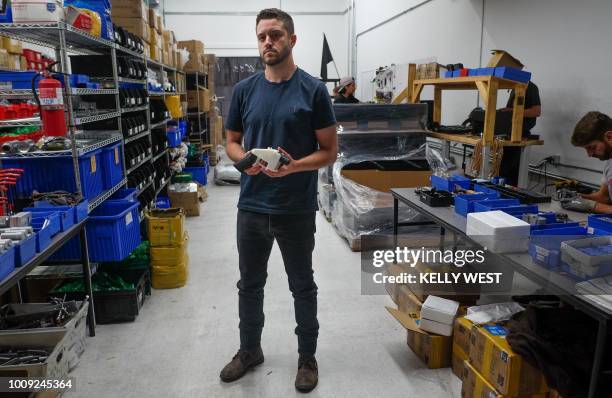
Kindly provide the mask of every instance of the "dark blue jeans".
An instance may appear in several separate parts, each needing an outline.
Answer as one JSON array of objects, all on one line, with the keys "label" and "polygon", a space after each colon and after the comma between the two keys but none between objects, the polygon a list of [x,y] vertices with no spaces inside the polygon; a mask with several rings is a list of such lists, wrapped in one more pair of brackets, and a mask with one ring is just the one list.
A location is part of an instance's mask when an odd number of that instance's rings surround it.
[{"label": "dark blue jeans", "polygon": [[298,352],[302,355],[315,355],[319,326],[317,318],[317,286],[314,281],[312,265],[312,253],[315,243],[315,212],[295,215],[269,215],[239,210],[237,220],[237,243],[239,256],[240,279],[237,284],[239,295],[240,336],[242,349],[252,349],[259,346],[264,322],[263,302],[264,298],[264,288],[267,276],[267,265],[274,240],[278,243],[282,256],[289,283],[289,287],[294,299],[295,318],[297,323],[295,332],[298,337]]}]

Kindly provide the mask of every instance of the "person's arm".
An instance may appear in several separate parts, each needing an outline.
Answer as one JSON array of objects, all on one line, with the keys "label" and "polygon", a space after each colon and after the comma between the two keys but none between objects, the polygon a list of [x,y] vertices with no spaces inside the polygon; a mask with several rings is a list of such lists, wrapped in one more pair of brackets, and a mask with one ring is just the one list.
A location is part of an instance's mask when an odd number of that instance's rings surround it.
[{"label": "person's arm", "polygon": [[[235,131],[226,129],[226,152],[229,158],[235,162],[240,161],[246,154],[246,153],[242,145],[242,133]],[[262,167],[258,162],[255,165],[249,168],[244,170],[244,173],[251,175],[255,175],[261,173]]]},{"label": "person's arm", "polygon": [[276,171],[264,169],[263,172],[270,177],[282,177],[293,173],[316,170],[320,168],[335,162],[337,155],[337,145],[336,126],[332,125],[325,128],[314,131],[319,145],[319,149],[311,154],[300,159],[293,159],[291,155],[279,146],[278,150],[285,154],[290,160],[290,164],[282,166]]},{"label": "person's arm", "polygon": [[602,184],[599,191],[589,194],[585,194],[581,195],[584,199],[593,200],[599,203],[605,204],[609,204],[609,198],[608,185],[606,184]]},{"label": "person's arm", "polygon": [[524,117],[527,118],[536,118],[541,116],[541,105],[536,105],[529,108],[525,109],[524,110]]},{"label": "person's arm", "polygon": [[608,214],[612,213],[612,206],[611,204],[601,203],[596,203],[594,208],[593,211],[595,213],[604,214]]}]

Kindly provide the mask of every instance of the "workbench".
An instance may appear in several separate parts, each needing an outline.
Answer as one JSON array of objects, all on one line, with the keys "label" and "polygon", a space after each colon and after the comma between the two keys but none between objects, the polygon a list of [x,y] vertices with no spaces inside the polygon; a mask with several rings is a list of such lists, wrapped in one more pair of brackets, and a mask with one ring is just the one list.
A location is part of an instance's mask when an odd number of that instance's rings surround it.
[{"label": "workbench", "polygon": [[[575,281],[568,277],[545,268],[535,263],[527,252],[519,253],[498,254],[487,251],[487,256],[499,261],[505,267],[519,273],[542,288],[548,294],[558,295],[560,299],[588,315],[599,323],[596,339],[596,347],[592,370],[588,398],[596,398],[599,377],[603,377],[602,365],[609,325],[612,316],[612,309],[591,302],[576,294]],[[452,232],[463,240],[477,247],[482,247],[480,244],[466,235],[467,218],[455,213],[454,207],[431,207],[421,201],[413,188],[395,188],[391,190],[394,201],[394,214],[393,229],[394,247],[397,246],[398,233],[399,227],[405,227],[416,226],[409,222],[403,223],[398,223],[398,213],[399,203],[408,206],[441,228],[440,231],[443,236],[447,230]],[[580,222],[587,220],[586,214],[563,210],[557,202],[538,205],[541,211],[554,211],[567,213],[570,219]]]},{"label": "workbench", "polygon": [[48,246],[39,253],[36,254],[32,259],[22,266],[17,268],[4,279],[0,283],[0,295],[5,293],[16,285],[21,299],[21,290],[19,282],[35,268],[43,263],[66,243],[78,234],[80,242],[82,256],[81,260],[83,268],[83,276],[86,293],[89,297],[89,307],[87,317],[90,336],[95,336],[95,314],[93,304],[93,298],[91,278],[91,271],[88,254],[86,233],[85,226],[87,220],[85,219],[66,230],[55,235]]}]

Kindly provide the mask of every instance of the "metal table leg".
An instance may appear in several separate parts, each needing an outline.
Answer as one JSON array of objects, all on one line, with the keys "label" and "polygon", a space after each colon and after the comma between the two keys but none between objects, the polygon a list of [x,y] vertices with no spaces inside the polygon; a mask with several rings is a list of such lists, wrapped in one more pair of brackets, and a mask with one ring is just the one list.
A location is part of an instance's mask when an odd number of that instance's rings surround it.
[{"label": "metal table leg", "polygon": [[[398,199],[394,197],[393,219],[393,231],[394,253],[395,251],[396,246],[397,248],[398,240],[398,223],[399,225],[398,208],[399,204]],[[394,258],[394,264],[397,264],[397,256],[395,253]]]},{"label": "metal table leg", "polygon": [[599,323],[595,352],[589,388],[588,398],[595,398],[597,395],[597,390],[602,363],[605,350],[606,341],[607,337],[607,323],[605,320],[601,320]]},{"label": "metal table leg", "polygon": [[445,237],[445,231],[444,227],[441,226],[440,229],[440,246],[439,244],[440,249],[444,249]]},{"label": "metal table leg", "polygon": [[89,297],[89,306],[87,318],[88,318],[90,336],[95,336],[95,314],[93,300],[93,295],[91,277],[91,272],[88,254],[88,250],[86,232],[85,227],[82,228],[79,234],[81,251],[81,259],[83,267],[83,272],[84,284],[86,293]]}]

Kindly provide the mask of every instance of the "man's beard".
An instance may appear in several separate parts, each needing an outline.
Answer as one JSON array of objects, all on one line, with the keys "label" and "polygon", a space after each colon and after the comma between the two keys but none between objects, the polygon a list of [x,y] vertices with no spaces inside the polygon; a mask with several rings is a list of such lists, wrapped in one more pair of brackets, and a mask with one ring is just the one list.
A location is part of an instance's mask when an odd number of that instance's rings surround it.
[{"label": "man's beard", "polygon": [[604,161],[608,160],[612,158],[612,147],[607,145],[606,148],[606,150],[604,154],[600,156],[594,156],[600,160]]},{"label": "man's beard", "polygon": [[291,53],[291,47],[292,46],[288,45],[283,49],[282,49],[276,58],[271,59],[267,61],[265,57],[265,54],[261,56],[263,63],[269,66],[274,66],[279,64],[283,62],[288,58]]}]

